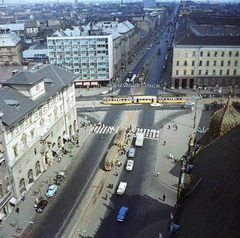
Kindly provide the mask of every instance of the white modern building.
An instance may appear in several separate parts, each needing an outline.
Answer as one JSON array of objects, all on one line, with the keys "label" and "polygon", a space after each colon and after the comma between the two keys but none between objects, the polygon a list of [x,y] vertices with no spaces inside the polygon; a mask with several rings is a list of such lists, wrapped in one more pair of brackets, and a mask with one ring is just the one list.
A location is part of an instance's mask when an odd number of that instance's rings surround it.
[{"label": "white modern building", "polygon": [[49,63],[55,65],[68,69],[77,75],[76,85],[82,86],[92,86],[103,85],[107,83],[112,82],[126,65],[128,59],[131,55],[134,48],[140,41],[140,34],[135,32],[135,28],[129,21],[119,22],[116,21],[112,22],[90,22],[86,27],[71,27],[71,29],[62,29],[55,32],[53,36],[47,38],[49,61]]}]

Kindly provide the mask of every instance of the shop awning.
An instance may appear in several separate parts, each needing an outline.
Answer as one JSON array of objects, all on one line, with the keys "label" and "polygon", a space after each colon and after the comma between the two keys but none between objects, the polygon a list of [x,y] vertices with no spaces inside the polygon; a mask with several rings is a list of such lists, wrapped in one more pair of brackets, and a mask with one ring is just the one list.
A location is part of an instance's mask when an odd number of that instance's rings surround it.
[{"label": "shop awning", "polygon": [[91,82],[92,87],[93,86],[96,85],[97,87],[98,83],[99,82]]},{"label": "shop awning", "polygon": [[84,82],[84,86],[90,86],[90,82]]},{"label": "shop awning", "polygon": [[70,139],[69,135],[65,134],[64,133],[63,137],[65,140],[69,140]]},{"label": "shop awning", "polygon": [[52,151],[53,151],[58,154],[60,152],[60,148],[56,147],[58,146],[54,146],[52,147]]},{"label": "shop awning", "polygon": [[75,83],[76,86],[81,85],[79,86],[83,85],[83,82],[75,82]]},{"label": "shop awning", "polygon": [[5,151],[3,146],[0,142],[0,152],[3,153],[5,152],[3,151]]},{"label": "shop awning", "polygon": [[9,201],[10,204],[14,206],[17,205],[18,202],[16,198],[12,197]]},{"label": "shop awning", "polygon": [[0,220],[3,220],[5,218],[5,214],[0,212]]}]

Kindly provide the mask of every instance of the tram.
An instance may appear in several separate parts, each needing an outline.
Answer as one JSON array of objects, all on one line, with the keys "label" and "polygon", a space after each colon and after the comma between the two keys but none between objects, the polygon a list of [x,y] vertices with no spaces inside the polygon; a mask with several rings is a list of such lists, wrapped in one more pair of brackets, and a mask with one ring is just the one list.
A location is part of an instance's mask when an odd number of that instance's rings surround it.
[{"label": "tram", "polygon": [[125,96],[105,96],[102,101],[103,104],[108,104],[112,105],[117,104],[149,104],[157,102],[163,104],[175,104],[179,103],[184,104],[188,99],[186,94],[173,95],[165,94],[167,95],[155,96],[145,95]]},{"label": "tram", "polygon": [[132,97],[130,96],[105,96],[102,101],[103,104],[131,104],[132,102]]},{"label": "tram", "polygon": [[187,95],[183,94],[179,95],[162,95],[158,97],[157,102],[163,104],[172,104],[179,103],[183,104],[188,101]]},{"label": "tram", "polygon": [[112,146],[109,150],[105,158],[104,167],[106,171],[110,171],[111,170],[113,166],[115,166],[117,159],[119,155],[119,152],[122,148],[125,142],[126,136],[126,131],[123,129],[119,129],[114,139],[114,141]]}]

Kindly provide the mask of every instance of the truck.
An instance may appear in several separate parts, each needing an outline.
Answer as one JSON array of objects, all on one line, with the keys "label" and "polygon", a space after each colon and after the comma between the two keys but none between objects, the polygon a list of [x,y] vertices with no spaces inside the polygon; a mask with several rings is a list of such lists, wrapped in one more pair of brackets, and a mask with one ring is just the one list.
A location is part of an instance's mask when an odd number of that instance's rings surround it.
[{"label": "truck", "polygon": [[127,182],[123,182],[121,181],[117,189],[117,194],[119,195],[123,195],[125,192],[127,186]]},{"label": "truck", "polygon": [[136,137],[135,146],[138,147],[142,147],[143,146],[144,138],[144,133],[142,133],[138,132]]}]

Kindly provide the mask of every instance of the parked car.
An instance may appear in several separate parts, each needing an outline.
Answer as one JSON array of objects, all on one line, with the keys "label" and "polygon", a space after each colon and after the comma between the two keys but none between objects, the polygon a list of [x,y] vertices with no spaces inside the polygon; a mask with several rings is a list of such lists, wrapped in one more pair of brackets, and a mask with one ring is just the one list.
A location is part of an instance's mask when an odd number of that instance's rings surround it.
[{"label": "parked car", "polygon": [[194,106],[195,104],[195,103],[191,101],[188,101],[183,105],[188,106]]},{"label": "parked car", "polygon": [[44,195],[47,197],[54,197],[52,196],[56,193],[57,189],[57,185],[53,184],[54,185],[50,185],[46,194]]},{"label": "parked car", "polygon": [[36,212],[41,213],[47,205],[48,203],[48,201],[46,200],[41,200],[41,201],[33,206],[36,208]]},{"label": "parked car", "polygon": [[126,207],[122,206],[119,211],[117,217],[117,221],[123,222],[128,212],[128,207]]},{"label": "parked car", "polygon": [[164,105],[159,103],[155,102],[153,103],[152,104],[151,102],[150,107],[160,107]]},{"label": "parked car", "polygon": [[135,154],[135,148],[130,148],[127,155],[128,155],[129,158],[133,158]]},{"label": "parked car", "polygon": [[54,183],[57,185],[60,185],[63,181],[66,176],[65,177],[65,172],[59,172],[54,179]]},{"label": "parked car", "polygon": [[108,94],[109,91],[107,90],[104,91],[100,94],[104,95]]},{"label": "parked car", "polygon": [[127,160],[126,169],[128,171],[132,171],[134,163],[134,161],[132,160]]}]

